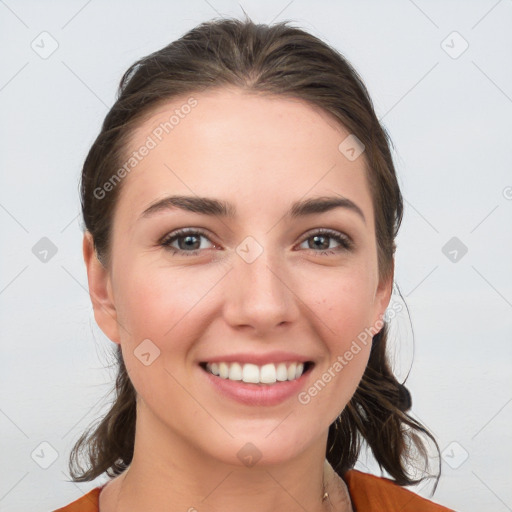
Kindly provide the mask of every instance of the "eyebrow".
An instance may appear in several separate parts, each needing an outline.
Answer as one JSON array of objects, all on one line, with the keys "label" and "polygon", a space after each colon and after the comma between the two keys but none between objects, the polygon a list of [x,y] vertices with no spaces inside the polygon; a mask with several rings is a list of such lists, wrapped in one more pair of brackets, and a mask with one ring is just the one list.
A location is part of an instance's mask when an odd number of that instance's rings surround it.
[{"label": "eyebrow", "polygon": [[[236,218],[236,208],[232,203],[212,198],[195,196],[173,195],[164,198],[153,203],[141,214],[140,218],[147,218],[157,213],[168,210],[179,209],[190,212],[225,218]],[[363,212],[359,206],[349,199],[341,196],[326,196],[310,198],[298,201],[293,203],[287,215],[293,219],[315,214],[327,212],[337,208],[343,208],[355,212],[366,224],[366,219]]]}]

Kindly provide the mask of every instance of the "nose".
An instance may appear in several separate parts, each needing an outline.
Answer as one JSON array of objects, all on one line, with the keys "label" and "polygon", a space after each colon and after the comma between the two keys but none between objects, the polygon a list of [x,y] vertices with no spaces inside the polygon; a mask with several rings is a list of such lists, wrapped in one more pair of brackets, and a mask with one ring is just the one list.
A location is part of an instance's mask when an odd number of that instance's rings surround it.
[{"label": "nose", "polygon": [[285,324],[292,325],[299,315],[299,300],[293,284],[291,274],[286,267],[286,263],[281,259],[271,258],[268,251],[264,250],[255,260],[250,263],[238,256],[234,257],[233,269],[229,272],[224,307],[224,316],[229,325],[236,329],[252,330],[255,335],[262,337],[269,333],[276,328]]}]

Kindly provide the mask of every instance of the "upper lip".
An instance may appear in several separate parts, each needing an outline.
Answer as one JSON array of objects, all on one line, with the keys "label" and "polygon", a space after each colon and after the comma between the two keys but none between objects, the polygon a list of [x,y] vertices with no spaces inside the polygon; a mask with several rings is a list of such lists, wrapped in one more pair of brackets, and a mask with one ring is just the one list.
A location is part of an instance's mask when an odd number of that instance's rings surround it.
[{"label": "upper lip", "polygon": [[312,358],[291,352],[277,351],[262,354],[252,353],[235,353],[218,356],[213,356],[210,358],[205,359],[200,362],[205,363],[217,363],[224,362],[229,363],[234,362],[254,364],[259,366],[270,363],[293,362],[312,362]]}]

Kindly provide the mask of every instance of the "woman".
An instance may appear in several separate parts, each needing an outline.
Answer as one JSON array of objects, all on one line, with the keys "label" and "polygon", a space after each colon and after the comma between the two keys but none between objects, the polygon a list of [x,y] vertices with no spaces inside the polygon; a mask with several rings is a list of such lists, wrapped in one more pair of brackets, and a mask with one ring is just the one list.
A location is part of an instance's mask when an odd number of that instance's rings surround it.
[{"label": "woman", "polygon": [[[202,24],[168,46],[138,61],[123,75],[119,95],[84,163],[81,192],[85,227],[83,250],[96,322],[117,348],[119,367],[114,406],[96,429],[82,436],[71,453],[70,470],[75,482],[91,481],[105,472],[113,479],[59,511],[119,512],[150,510],[195,511],[437,511],[448,510],[401,487],[421,481],[410,474],[414,452],[428,464],[424,437],[436,442],[425,428],[405,413],[412,406],[408,390],[395,379],[386,357],[387,315],[396,308],[392,302],[395,238],[402,216],[402,200],[385,132],[378,122],[363,81],[341,55],[312,35],[284,23],[268,26],[226,19]],[[390,478],[381,478],[353,470],[364,440]],[[78,463],[78,454],[85,448],[89,461],[85,472]]]}]

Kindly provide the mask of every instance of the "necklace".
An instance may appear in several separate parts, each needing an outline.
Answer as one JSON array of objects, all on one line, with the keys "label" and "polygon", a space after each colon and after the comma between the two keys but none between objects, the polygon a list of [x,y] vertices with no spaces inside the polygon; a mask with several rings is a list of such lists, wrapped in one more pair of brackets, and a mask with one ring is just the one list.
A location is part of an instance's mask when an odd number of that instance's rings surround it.
[{"label": "necklace", "polygon": [[[324,465],[323,488],[323,494],[322,503],[328,500],[330,510],[353,512],[352,504],[349,492],[347,486],[341,477],[334,471],[329,462],[325,459]],[[325,482],[327,474],[329,477],[328,484],[333,499],[332,501]]]},{"label": "necklace", "polygon": [[329,494],[326,490],[326,486],[325,477],[326,473],[328,470],[325,463],[324,463],[323,482],[323,493],[322,502],[329,498]]}]

